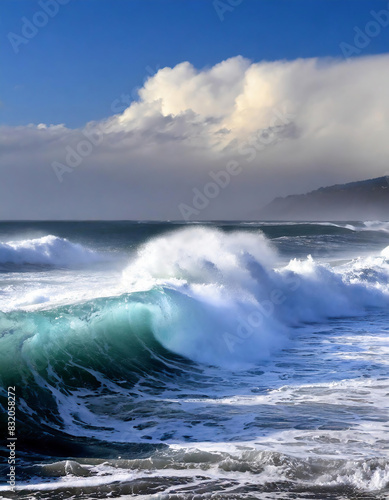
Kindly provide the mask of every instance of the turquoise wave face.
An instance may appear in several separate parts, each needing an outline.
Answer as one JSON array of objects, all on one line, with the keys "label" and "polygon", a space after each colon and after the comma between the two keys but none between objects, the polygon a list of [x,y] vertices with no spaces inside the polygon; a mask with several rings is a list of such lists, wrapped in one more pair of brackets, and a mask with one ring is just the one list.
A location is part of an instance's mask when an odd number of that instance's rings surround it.
[{"label": "turquoise wave face", "polygon": [[100,299],[83,304],[36,312],[14,312],[0,315],[0,360],[1,404],[6,406],[6,387],[17,386],[19,403],[18,416],[26,427],[23,431],[24,435],[46,432],[60,431],[65,425],[77,418],[77,399],[93,394],[97,396],[117,393],[120,388],[127,392],[143,377],[156,377],[161,373],[167,380],[177,375],[184,360],[166,349],[154,338],[153,331],[156,323],[162,321],[161,301],[167,300],[164,290],[153,290],[146,293],[136,293],[116,298]]},{"label": "turquoise wave face", "polygon": [[30,449],[33,441],[54,439],[56,448],[61,448],[58,443],[64,436],[94,438],[108,442],[114,439],[129,442],[134,438],[125,431],[127,421],[155,412],[155,403],[148,403],[148,398],[170,391],[173,395],[182,389],[180,382],[181,377],[186,391],[198,389],[200,385],[207,382],[197,361],[204,360],[210,365],[223,363],[227,366],[239,355],[246,356],[251,352],[254,360],[268,352],[252,348],[264,344],[261,336],[240,339],[236,346],[225,340],[235,326],[237,311],[243,311],[239,303],[232,309],[230,303],[222,304],[190,296],[184,286],[182,290],[157,286],[146,292],[135,292],[117,297],[101,298],[80,304],[30,312],[18,311],[0,314],[0,382],[1,386],[0,403],[6,407],[6,389],[10,386],[17,387],[19,406],[18,410],[19,434]]}]

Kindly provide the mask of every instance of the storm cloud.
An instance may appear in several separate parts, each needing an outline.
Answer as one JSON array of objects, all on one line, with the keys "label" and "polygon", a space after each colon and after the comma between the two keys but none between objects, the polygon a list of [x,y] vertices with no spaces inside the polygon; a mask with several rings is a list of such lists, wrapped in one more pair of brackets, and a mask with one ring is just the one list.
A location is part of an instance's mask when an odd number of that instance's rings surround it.
[{"label": "storm cloud", "polygon": [[322,186],[388,174],[389,132],[389,55],[350,59],[304,59],[254,63],[242,57],[234,57],[212,67],[199,70],[186,61],[172,68],[163,68],[148,79],[139,91],[139,97],[123,112],[99,122],[90,122],[81,129],[70,129],[61,124],[50,125],[44,124],[0,128],[0,166],[2,177],[0,188],[0,219],[182,219],[185,215],[192,219],[246,219],[255,217],[255,212],[274,197],[303,192]]}]

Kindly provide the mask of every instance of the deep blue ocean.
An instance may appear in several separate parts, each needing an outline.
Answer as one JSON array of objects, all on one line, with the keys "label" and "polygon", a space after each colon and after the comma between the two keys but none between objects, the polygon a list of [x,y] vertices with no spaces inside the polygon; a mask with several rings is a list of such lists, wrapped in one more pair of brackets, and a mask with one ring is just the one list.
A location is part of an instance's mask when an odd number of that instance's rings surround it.
[{"label": "deep blue ocean", "polygon": [[[47,499],[135,498],[160,500],[241,499],[280,500],[303,499],[389,499],[389,222],[351,222],[340,223],[253,222],[182,223],[130,222],[0,222],[0,480],[0,498]],[[16,486],[13,491],[8,481],[7,415],[7,388],[15,387],[16,415]]]}]

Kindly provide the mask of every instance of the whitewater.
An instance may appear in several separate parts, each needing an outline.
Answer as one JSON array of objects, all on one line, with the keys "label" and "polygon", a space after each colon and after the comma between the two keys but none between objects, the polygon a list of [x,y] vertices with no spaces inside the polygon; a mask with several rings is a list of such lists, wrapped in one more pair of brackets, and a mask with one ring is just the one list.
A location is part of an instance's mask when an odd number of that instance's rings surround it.
[{"label": "whitewater", "polygon": [[[194,224],[122,222],[0,222],[0,377],[1,433],[0,498],[42,498],[254,499],[389,499],[389,312],[389,222],[309,222],[227,222]],[[6,429],[7,387],[15,387],[17,406],[18,461],[16,494],[6,485],[7,466]]]}]

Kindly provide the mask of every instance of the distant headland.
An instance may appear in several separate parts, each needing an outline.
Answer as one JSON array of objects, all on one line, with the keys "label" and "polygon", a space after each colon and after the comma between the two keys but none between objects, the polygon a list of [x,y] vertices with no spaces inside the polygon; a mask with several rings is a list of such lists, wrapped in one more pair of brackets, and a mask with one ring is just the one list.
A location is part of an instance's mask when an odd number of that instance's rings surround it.
[{"label": "distant headland", "polygon": [[258,212],[258,219],[265,220],[389,220],[389,175],[377,178],[319,188],[306,194],[294,195],[276,198]]}]

